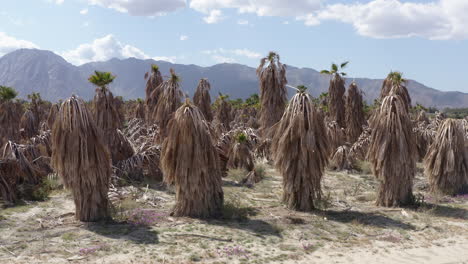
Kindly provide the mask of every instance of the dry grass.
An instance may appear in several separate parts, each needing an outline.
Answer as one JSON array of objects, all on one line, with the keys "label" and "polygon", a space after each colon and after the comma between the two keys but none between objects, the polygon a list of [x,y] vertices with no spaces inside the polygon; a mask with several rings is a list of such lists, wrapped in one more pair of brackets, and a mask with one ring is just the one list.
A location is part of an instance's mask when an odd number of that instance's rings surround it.
[{"label": "dry grass", "polygon": [[[424,191],[420,191],[426,198],[426,204],[417,209],[398,209],[375,207],[373,203],[378,182],[369,174],[350,174],[338,172],[325,172],[322,186],[325,193],[330,193],[328,209],[310,213],[290,211],[280,204],[282,192],[281,183],[283,177],[267,165],[264,179],[253,188],[246,188],[231,184],[234,175],[229,174],[224,183],[225,201],[222,219],[208,221],[188,218],[175,218],[168,216],[175,201],[174,195],[161,189],[141,188],[127,194],[122,202],[122,220],[125,221],[130,212],[141,209],[160,215],[152,225],[140,226],[123,222],[112,224],[83,224],[74,220],[74,200],[65,192],[56,193],[50,200],[9,208],[1,211],[0,224],[0,259],[6,263],[62,263],[66,262],[89,263],[195,263],[255,263],[259,264],[274,263],[370,263],[379,258],[382,263],[389,263],[388,259],[414,263],[430,255],[433,262],[467,262],[466,256],[458,253],[466,251],[466,239],[468,203],[467,198],[439,198],[445,202],[434,203],[434,198]],[[415,186],[424,186],[428,182],[422,174],[418,174],[415,180]]]}]

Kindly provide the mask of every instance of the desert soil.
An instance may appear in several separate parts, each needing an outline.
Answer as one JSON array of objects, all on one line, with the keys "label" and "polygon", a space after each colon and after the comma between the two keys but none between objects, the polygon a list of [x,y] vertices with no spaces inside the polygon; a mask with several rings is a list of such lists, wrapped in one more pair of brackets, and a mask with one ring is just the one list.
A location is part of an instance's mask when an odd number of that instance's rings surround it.
[{"label": "desert soil", "polygon": [[[310,213],[297,212],[286,209],[281,203],[281,176],[268,165],[264,165],[266,177],[251,189],[238,184],[245,172],[233,170],[224,181],[225,201],[224,218],[216,220],[203,220],[170,217],[169,212],[174,203],[174,192],[156,183],[141,184],[137,187],[130,186],[119,188],[112,193],[114,223],[82,223],[74,219],[74,205],[71,195],[65,190],[56,191],[46,202],[28,202],[0,211],[0,263],[468,263],[468,196],[442,197],[427,193],[427,182],[419,168],[414,188],[420,206],[412,208],[382,208],[374,205],[377,182],[370,173],[342,172],[327,171],[323,184],[323,200],[320,205],[321,209]],[[128,221],[128,215],[142,208],[153,216],[151,224],[139,225]]]}]

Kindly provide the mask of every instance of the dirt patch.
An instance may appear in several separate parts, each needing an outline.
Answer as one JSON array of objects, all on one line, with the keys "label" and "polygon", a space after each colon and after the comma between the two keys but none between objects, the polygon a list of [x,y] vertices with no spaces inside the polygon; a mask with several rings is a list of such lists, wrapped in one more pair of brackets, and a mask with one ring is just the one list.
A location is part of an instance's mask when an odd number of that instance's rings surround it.
[{"label": "dirt patch", "polygon": [[420,173],[415,180],[415,192],[422,206],[415,208],[383,208],[374,206],[377,183],[372,175],[341,172],[327,172],[324,178],[323,199],[320,210],[308,213],[287,210],[280,202],[282,193],[281,178],[273,168],[267,166],[264,179],[252,188],[248,188],[238,183],[242,172],[235,171],[224,181],[225,201],[224,218],[214,220],[203,220],[170,217],[169,212],[174,203],[174,195],[170,188],[154,185],[118,188],[113,195],[114,213],[114,222],[89,224],[78,222],[74,219],[74,204],[69,194],[65,191],[57,193],[47,201],[30,203],[0,211],[0,263],[218,263],[393,263],[397,262],[418,263],[462,263],[468,261],[468,255],[460,252],[468,252],[468,197],[436,197],[426,192],[427,181]]}]

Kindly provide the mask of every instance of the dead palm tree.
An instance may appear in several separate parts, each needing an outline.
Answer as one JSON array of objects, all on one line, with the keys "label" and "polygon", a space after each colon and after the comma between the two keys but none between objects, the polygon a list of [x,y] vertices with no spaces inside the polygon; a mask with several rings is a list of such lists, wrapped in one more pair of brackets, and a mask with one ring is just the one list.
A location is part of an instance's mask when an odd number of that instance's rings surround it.
[{"label": "dead palm tree", "polygon": [[21,137],[26,140],[27,140],[33,137],[39,133],[39,129],[37,119],[38,119],[35,115],[31,110],[27,110],[23,115],[21,118],[20,123],[20,131]]},{"label": "dead palm tree", "polygon": [[115,78],[111,73],[95,71],[94,75],[90,76],[89,81],[97,86],[96,93],[93,102],[93,111],[95,123],[104,133],[104,139],[111,152],[112,162],[115,164],[130,157],[135,153],[130,143],[117,131],[121,126],[123,117],[118,108],[118,102],[114,97],[108,86]]},{"label": "dead palm tree", "polygon": [[232,118],[231,114],[232,110],[231,104],[226,100],[230,97],[228,95],[224,95],[220,93],[218,98],[215,103],[215,120],[214,124],[220,126],[220,128],[218,128],[219,132],[226,132],[231,130],[230,123],[232,119]]},{"label": "dead palm tree", "polygon": [[133,118],[136,118],[144,120],[145,118],[145,105],[142,99],[138,98],[136,104],[136,105],[133,112]]},{"label": "dead palm tree", "polygon": [[194,102],[195,105],[201,110],[204,115],[206,120],[210,123],[213,119],[213,115],[211,109],[211,98],[210,93],[209,93],[211,88],[210,84],[207,79],[201,79],[199,83],[193,98]]},{"label": "dead palm tree", "polygon": [[59,104],[53,104],[49,111],[49,113],[47,119],[47,123],[48,129],[52,129],[54,124],[55,120],[60,108]]},{"label": "dead palm tree", "polygon": [[220,216],[223,204],[223,192],[222,188],[220,163],[218,159],[218,154],[213,144],[201,111],[187,100],[175,113],[174,117],[169,124],[169,133],[163,144],[161,159],[161,167],[164,174],[164,181],[169,184],[174,184],[176,191],[176,202],[171,215],[178,216],[184,216],[205,218]]},{"label": "dead palm tree", "polygon": [[262,59],[256,71],[258,77],[260,82],[260,104],[261,106],[259,116],[260,130],[264,131],[270,128],[281,119],[287,102],[287,95],[286,86],[287,82],[286,75],[286,66],[280,62],[280,56],[274,52],[270,52],[267,57]]},{"label": "dead palm tree", "polygon": [[34,126],[39,128],[40,127],[40,123],[44,118],[45,120],[45,113],[46,115],[45,108],[46,108],[45,103],[42,99],[40,93],[33,93],[28,95],[27,94],[27,98],[31,100],[31,102],[29,106],[29,110],[31,110],[36,119],[35,120],[36,124],[35,122]]},{"label": "dead palm tree", "polygon": [[232,168],[233,169],[237,168],[241,168],[246,170],[250,172],[254,169],[254,161],[251,150],[248,143],[247,138],[245,134],[241,132],[236,136],[235,141],[236,141],[232,146],[229,152],[228,156],[229,158],[227,164],[228,168]]},{"label": "dead palm tree", "polygon": [[161,130],[161,136],[164,138],[167,134],[167,125],[177,109],[180,107],[183,94],[180,88],[180,78],[173,69],[170,69],[170,78],[163,82],[158,89],[161,89],[161,93],[159,97],[155,108],[151,115],[151,119],[158,125]]},{"label": "dead palm tree", "polygon": [[4,86],[0,86],[0,144],[0,148],[10,140],[15,141],[19,140],[20,119],[24,111],[22,105],[17,102],[14,102],[13,99],[17,96],[17,92],[13,88]]},{"label": "dead palm tree", "polygon": [[321,197],[321,180],[326,166],[328,162],[329,150],[329,145],[327,141],[325,123],[324,125],[323,117],[314,105],[312,97],[302,89],[292,98],[275,130],[275,134],[272,143],[272,153],[274,162],[276,167],[283,176],[283,202],[291,209],[302,211],[309,211],[315,208],[315,204]]},{"label": "dead palm tree", "polygon": [[[145,102],[146,108],[146,112],[150,117],[150,114],[154,112],[156,106],[159,98],[162,92],[162,90],[160,86],[163,82],[163,78],[159,70],[159,68],[156,64],[152,64],[151,67],[151,74],[147,73],[145,75],[145,79],[148,79],[146,85],[146,95]],[[151,123],[151,120],[147,120],[150,121]]]},{"label": "dead palm tree", "polygon": [[407,80],[403,77],[403,72],[393,71],[389,73],[387,77],[384,81],[382,86],[380,98],[382,101],[382,99],[390,94],[392,89],[396,89],[397,90],[393,93],[400,95],[408,109],[411,105],[411,99],[408,91],[406,87]]},{"label": "dead palm tree", "polygon": [[345,100],[344,95],[346,90],[345,85],[345,81],[342,77],[346,76],[346,73],[340,71],[347,66],[349,62],[344,62],[339,65],[332,63],[330,70],[323,70],[319,73],[324,74],[331,75],[329,90],[328,94],[329,96],[328,104],[329,114],[332,120],[337,122],[340,127],[345,128]]},{"label": "dead palm tree", "polygon": [[53,167],[62,178],[66,187],[71,189],[76,207],[75,217],[81,221],[90,222],[102,220],[108,218],[108,200],[107,195],[111,173],[111,162],[109,152],[107,146],[104,141],[102,132],[95,123],[92,116],[81,99],[73,96],[62,104],[52,131],[52,144],[53,148],[51,161]]},{"label": "dead palm tree", "polygon": [[348,95],[346,98],[346,134],[348,142],[352,144],[357,141],[363,130],[363,126],[366,124],[366,120],[364,112],[363,100],[362,93],[357,86],[354,81],[350,86],[348,90]]},{"label": "dead palm tree", "polygon": [[413,202],[412,186],[415,173],[417,156],[417,150],[415,142],[415,137],[412,131],[412,126],[409,114],[404,99],[393,91],[387,96],[383,100],[374,122],[370,123],[372,131],[368,159],[371,163],[374,174],[380,183],[377,201],[377,205],[390,207],[407,205]]},{"label": "dead palm tree", "polygon": [[430,147],[424,160],[425,169],[425,173],[429,180],[432,192],[437,192],[448,195],[454,195],[463,193],[468,191],[468,154],[465,145],[466,141],[464,129],[458,120],[450,119],[446,119],[439,128],[433,143]]}]

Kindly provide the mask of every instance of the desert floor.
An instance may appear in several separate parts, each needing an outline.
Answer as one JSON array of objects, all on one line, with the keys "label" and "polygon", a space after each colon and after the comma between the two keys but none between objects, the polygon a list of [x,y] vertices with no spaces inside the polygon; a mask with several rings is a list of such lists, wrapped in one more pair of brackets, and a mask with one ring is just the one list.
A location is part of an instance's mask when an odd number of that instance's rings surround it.
[{"label": "desert floor", "polygon": [[[0,263],[327,263],[468,263],[468,195],[453,197],[438,197],[427,193],[427,182],[419,165],[414,191],[420,205],[413,208],[381,208],[374,205],[377,182],[367,169],[360,173],[326,171],[323,182],[323,199],[320,210],[310,213],[297,212],[286,209],[281,203],[281,176],[268,165],[264,165],[266,177],[252,189],[237,184],[246,173],[239,170],[230,171],[229,176],[224,179],[225,206],[223,219],[205,221],[186,218],[175,218],[168,215],[174,202],[174,192],[156,183],[144,183],[136,187],[130,186],[114,189],[111,194],[114,206],[113,215],[115,222],[110,224],[98,223],[93,224],[77,222],[74,218],[74,205],[71,195],[65,190],[55,191],[49,200],[42,202],[29,202],[0,211]],[[151,219],[144,225],[129,221],[129,215],[141,212]]]}]

